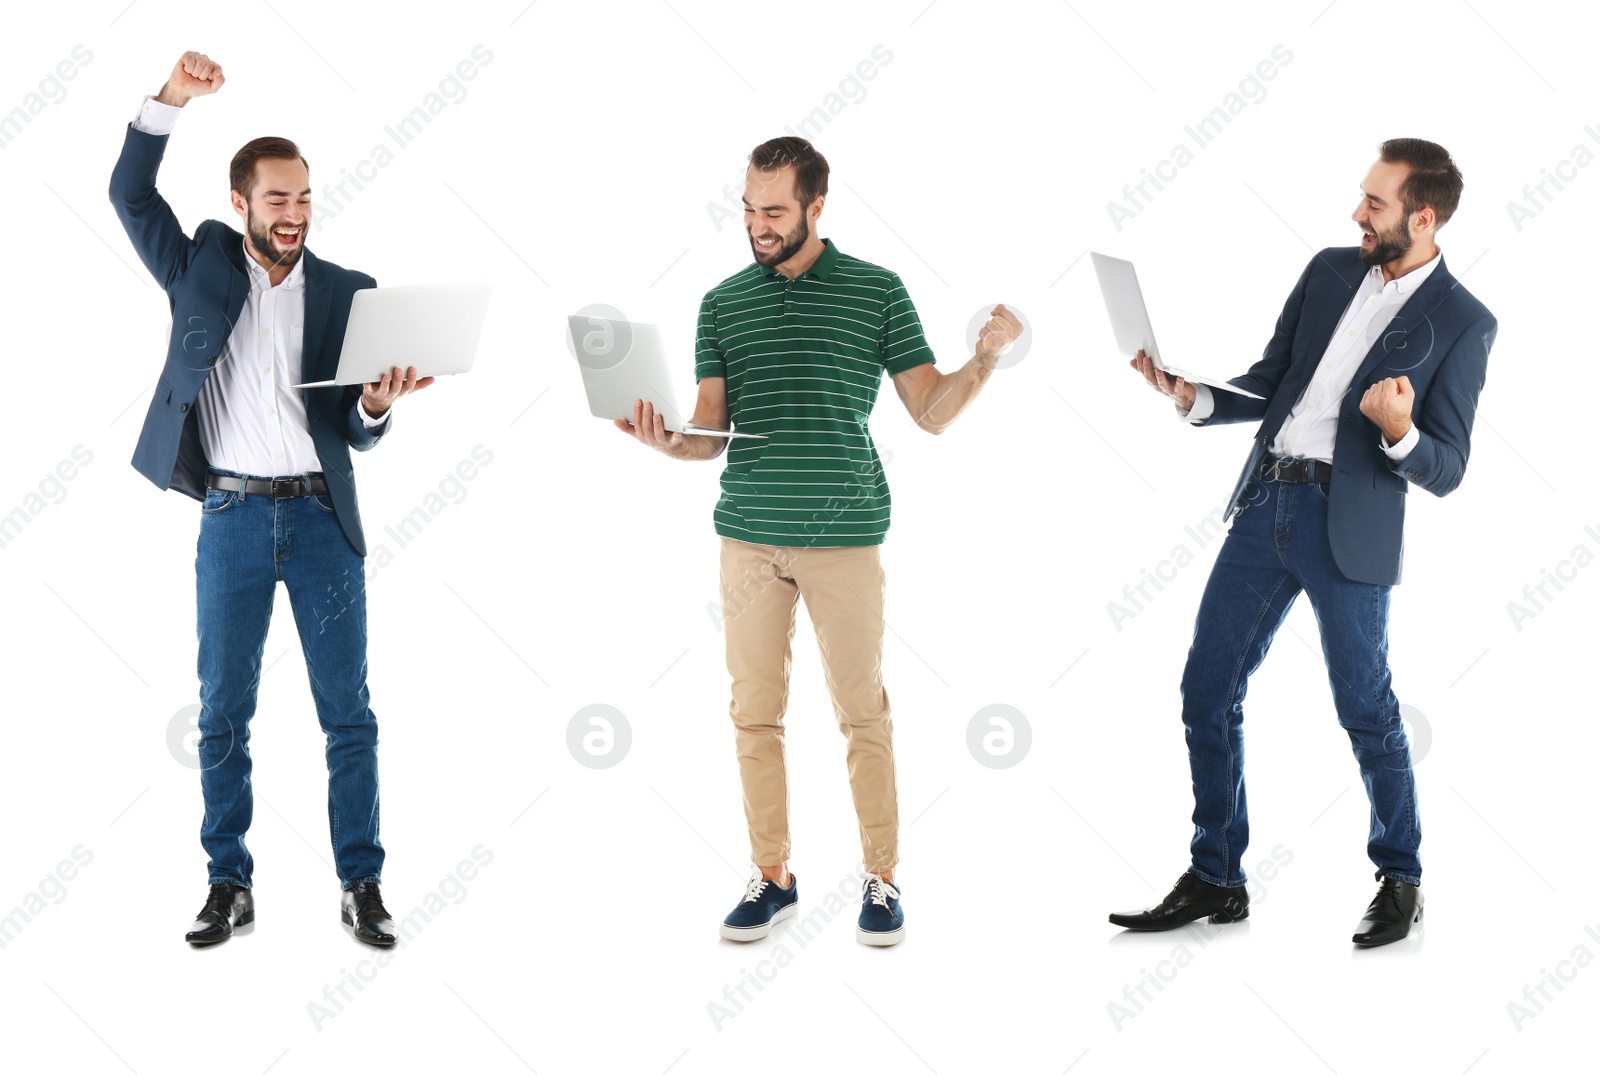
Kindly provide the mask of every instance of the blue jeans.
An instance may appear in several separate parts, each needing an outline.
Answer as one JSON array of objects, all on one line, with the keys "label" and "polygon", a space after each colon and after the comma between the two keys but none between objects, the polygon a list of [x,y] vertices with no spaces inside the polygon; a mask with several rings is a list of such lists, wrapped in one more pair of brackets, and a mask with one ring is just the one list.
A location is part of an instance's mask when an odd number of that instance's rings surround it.
[{"label": "blue jeans", "polygon": [[1370,805],[1368,854],[1380,875],[1420,885],[1420,826],[1409,749],[1388,667],[1389,587],[1352,582],[1342,575],[1333,560],[1327,534],[1327,487],[1257,479],[1252,485],[1245,510],[1233,520],[1202,597],[1182,685],[1182,709],[1195,799],[1191,872],[1214,885],[1237,886],[1247,883],[1240,863],[1249,838],[1243,763],[1243,706],[1248,678],[1258,668],[1297,594],[1306,591],[1317,620],[1338,720],[1349,736]]},{"label": "blue jeans", "polygon": [[252,884],[253,861],[244,841],[253,815],[249,722],[254,715],[264,646],[278,581],[284,582],[298,631],[320,724],[326,736],[329,822],[337,873],[345,890],[362,881],[379,882],[384,854],[378,835],[377,721],[369,706],[364,562],[345,538],[327,494],[283,499],[206,488],[196,560],[201,715],[198,746],[205,811],[200,839],[209,856],[210,883]]}]

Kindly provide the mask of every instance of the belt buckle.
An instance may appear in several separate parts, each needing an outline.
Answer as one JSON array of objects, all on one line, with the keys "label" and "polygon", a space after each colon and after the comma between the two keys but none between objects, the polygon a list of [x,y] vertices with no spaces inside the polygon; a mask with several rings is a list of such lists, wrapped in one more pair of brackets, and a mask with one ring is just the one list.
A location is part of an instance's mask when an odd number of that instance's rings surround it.
[{"label": "belt buckle", "polygon": [[304,494],[299,490],[301,478],[296,477],[292,478],[272,478],[272,495],[274,499],[289,497],[296,497]]},{"label": "belt buckle", "polygon": [[1273,481],[1279,481],[1279,467],[1283,461],[1273,458],[1268,458],[1261,463],[1261,477],[1266,480]]}]

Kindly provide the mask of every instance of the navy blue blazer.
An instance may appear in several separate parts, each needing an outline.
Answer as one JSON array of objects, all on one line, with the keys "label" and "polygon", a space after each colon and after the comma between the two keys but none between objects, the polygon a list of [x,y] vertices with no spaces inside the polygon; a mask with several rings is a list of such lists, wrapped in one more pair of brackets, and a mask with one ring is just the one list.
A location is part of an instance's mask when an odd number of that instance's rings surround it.
[{"label": "navy blue blazer", "polygon": [[[112,204],[142,262],[168,295],[174,323],[164,364],[131,464],[160,489],[174,489],[203,500],[207,467],[196,420],[195,401],[225,347],[250,291],[242,234],[219,220],[206,220],[189,239],[156,186],[156,177],[169,137],[149,134],[129,124],[123,148],[112,174],[109,191]],[[301,389],[311,434],[337,520],[357,554],[366,555],[349,448],[367,451],[393,426],[393,415],[374,430],[366,429],[357,410],[360,385]],[[303,250],[305,301],[302,348],[303,381],[332,379],[335,375],[354,291],[377,286],[373,278],[323,260]]]},{"label": "navy blue blazer", "polygon": [[[1340,571],[1352,581],[1383,585],[1397,584],[1401,577],[1404,514],[1409,483],[1442,497],[1460,485],[1468,460],[1471,430],[1497,328],[1496,318],[1449,273],[1443,259],[1409,299],[1361,363],[1341,403],[1328,494],[1328,528],[1333,557]],[[1246,465],[1226,509],[1230,518],[1263,494],[1257,472],[1271,444],[1320,363],[1339,321],[1369,268],[1360,261],[1358,247],[1325,248],[1310,261],[1288,298],[1260,361],[1230,383],[1261,394],[1262,400],[1214,390],[1215,410],[1203,425],[1261,419]],[[1378,426],[1360,412],[1359,402],[1370,385],[1383,378],[1407,375],[1415,392],[1412,418],[1421,439],[1398,466],[1381,451]]]}]

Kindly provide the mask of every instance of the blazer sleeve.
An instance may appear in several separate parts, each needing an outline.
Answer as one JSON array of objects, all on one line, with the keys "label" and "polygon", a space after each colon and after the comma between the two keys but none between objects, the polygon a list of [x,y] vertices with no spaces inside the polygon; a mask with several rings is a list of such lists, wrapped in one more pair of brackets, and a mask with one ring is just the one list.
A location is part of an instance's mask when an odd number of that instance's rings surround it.
[{"label": "blazer sleeve", "polygon": [[113,207],[141,261],[164,290],[169,290],[187,269],[197,244],[186,235],[169,205],[156,189],[156,178],[169,137],[140,131],[130,123],[127,127],[123,149],[112,172],[109,194]]},{"label": "blazer sleeve", "polygon": [[1317,260],[1315,256],[1308,264],[1287,299],[1271,337],[1263,350],[1262,357],[1243,375],[1230,379],[1229,383],[1256,393],[1264,398],[1257,399],[1221,390],[1212,390],[1213,411],[1200,425],[1222,424],[1246,421],[1259,421],[1264,417],[1274,394],[1290,366],[1295,333],[1302,314],[1309,278]]},{"label": "blazer sleeve", "polygon": [[[342,403],[346,419],[346,438],[354,450],[366,451],[374,447],[392,427],[394,416],[392,406],[378,426],[368,429],[362,419],[357,407],[363,391],[363,385],[346,386]],[[356,290],[376,287],[376,279],[362,274],[361,281]]]},{"label": "blazer sleeve", "polygon": [[1402,476],[1439,497],[1455,490],[1464,476],[1478,399],[1485,382],[1488,355],[1497,333],[1497,320],[1488,313],[1471,323],[1444,357],[1413,422],[1420,435],[1417,443],[1396,468]]}]

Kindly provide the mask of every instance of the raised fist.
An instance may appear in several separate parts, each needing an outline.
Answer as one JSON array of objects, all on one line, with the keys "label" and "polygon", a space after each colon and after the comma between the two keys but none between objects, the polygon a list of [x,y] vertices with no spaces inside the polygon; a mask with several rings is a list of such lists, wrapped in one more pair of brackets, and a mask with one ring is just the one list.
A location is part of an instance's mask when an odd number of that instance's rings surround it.
[{"label": "raised fist", "polygon": [[215,93],[224,83],[225,79],[221,66],[204,54],[196,51],[188,51],[181,56],[156,100],[166,104],[181,106],[192,98]]}]

